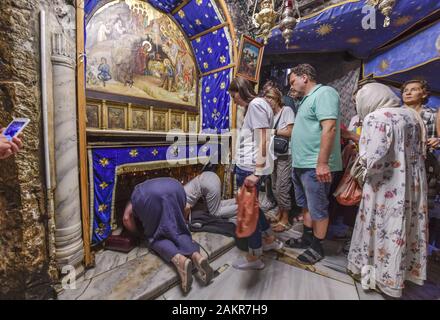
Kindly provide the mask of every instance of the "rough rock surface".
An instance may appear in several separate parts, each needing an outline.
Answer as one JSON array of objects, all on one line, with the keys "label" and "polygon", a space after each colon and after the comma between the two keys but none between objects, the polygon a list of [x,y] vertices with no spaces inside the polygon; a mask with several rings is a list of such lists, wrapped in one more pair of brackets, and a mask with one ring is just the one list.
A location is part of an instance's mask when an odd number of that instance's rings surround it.
[{"label": "rough rock surface", "polygon": [[52,297],[51,281],[56,277],[55,273],[50,274],[47,244],[47,220],[45,211],[42,157],[40,91],[38,17],[40,1],[36,0],[1,0],[0,5],[0,125],[5,126],[15,117],[27,117],[31,120],[23,134],[24,148],[17,156],[0,161],[0,299],[43,299]]}]

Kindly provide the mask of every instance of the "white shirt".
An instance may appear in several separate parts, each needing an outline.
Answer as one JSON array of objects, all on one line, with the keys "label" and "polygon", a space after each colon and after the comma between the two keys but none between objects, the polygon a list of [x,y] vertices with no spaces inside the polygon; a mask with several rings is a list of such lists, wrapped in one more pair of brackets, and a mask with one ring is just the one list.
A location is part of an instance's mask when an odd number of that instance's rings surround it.
[{"label": "white shirt", "polygon": [[[236,148],[236,155],[235,160],[236,164],[240,169],[251,172],[255,172],[257,155],[259,150],[257,141],[257,137],[254,137],[254,133],[255,129],[267,128],[267,141],[270,141],[270,130],[273,126],[273,112],[269,104],[262,98],[257,97],[250,102],[245,116],[241,130],[239,130]],[[265,175],[271,165],[270,162],[269,152],[267,152],[266,165],[263,171]]]},{"label": "white shirt", "polygon": [[[276,130],[283,130],[287,128],[290,125],[294,124],[295,119],[295,115],[293,110],[289,107],[284,106],[274,117],[274,124],[277,124]],[[289,148],[287,153],[283,154],[278,154],[278,153],[275,155],[290,155],[291,153],[291,145],[289,142]],[[278,119],[280,119],[278,125],[277,123]]]}]

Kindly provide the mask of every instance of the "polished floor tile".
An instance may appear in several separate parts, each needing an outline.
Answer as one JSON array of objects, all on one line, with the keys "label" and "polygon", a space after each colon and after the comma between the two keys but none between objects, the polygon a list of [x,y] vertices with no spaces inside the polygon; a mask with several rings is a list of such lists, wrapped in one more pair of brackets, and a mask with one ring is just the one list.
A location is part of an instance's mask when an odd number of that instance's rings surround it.
[{"label": "polished floor tile", "polygon": [[223,299],[244,300],[260,299],[277,300],[330,300],[337,299],[358,300],[358,295],[354,284],[349,284],[322,276],[315,273],[299,269],[270,257],[265,258],[266,266],[264,270],[256,271],[243,271],[234,269],[231,265],[234,260],[244,253],[234,248],[214,262],[213,266],[218,267],[228,265],[227,269],[218,275],[208,287],[202,287],[199,283],[194,282],[192,291],[186,296],[183,295],[180,288],[176,287],[164,294],[162,298],[169,299],[205,299],[209,300],[214,299],[225,300]]}]

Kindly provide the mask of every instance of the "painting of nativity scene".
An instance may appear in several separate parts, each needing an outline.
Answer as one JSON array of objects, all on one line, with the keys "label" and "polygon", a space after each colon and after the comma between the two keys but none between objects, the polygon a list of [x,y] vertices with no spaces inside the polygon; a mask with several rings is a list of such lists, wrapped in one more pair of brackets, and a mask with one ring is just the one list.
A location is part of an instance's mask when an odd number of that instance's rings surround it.
[{"label": "painting of nativity scene", "polygon": [[196,70],[191,50],[185,40],[183,35],[176,25],[164,14],[154,9],[147,3],[129,5],[124,2],[113,1],[103,7],[92,17],[87,26],[87,40],[86,44],[87,60],[86,75],[87,89],[96,91],[181,104],[195,106],[197,84]]}]

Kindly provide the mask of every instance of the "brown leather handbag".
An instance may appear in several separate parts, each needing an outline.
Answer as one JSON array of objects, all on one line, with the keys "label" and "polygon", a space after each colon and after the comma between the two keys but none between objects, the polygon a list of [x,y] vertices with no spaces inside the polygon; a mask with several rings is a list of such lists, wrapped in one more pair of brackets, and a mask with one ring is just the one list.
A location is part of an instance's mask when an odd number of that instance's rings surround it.
[{"label": "brown leather handbag", "polygon": [[248,237],[255,231],[258,222],[259,212],[259,204],[257,195],[257,191],[255,186],[251,187],[247,187],[243,185],[240,189],[236,198],[238,206],[237,220],[236,235],[239,238],[243,238]]},{"label": "brown leather handbag", "polygon": [[348,165],[340,182],[336,190],[333,195],[336,197],[336,201],[340,204],[346,206],[352,206],[357,205],[361,202],[362,196],[362,189],[359,184],[358,179],[352,175],[353,167],[357,162],[357,158],[353,163],[353,161]]}]

